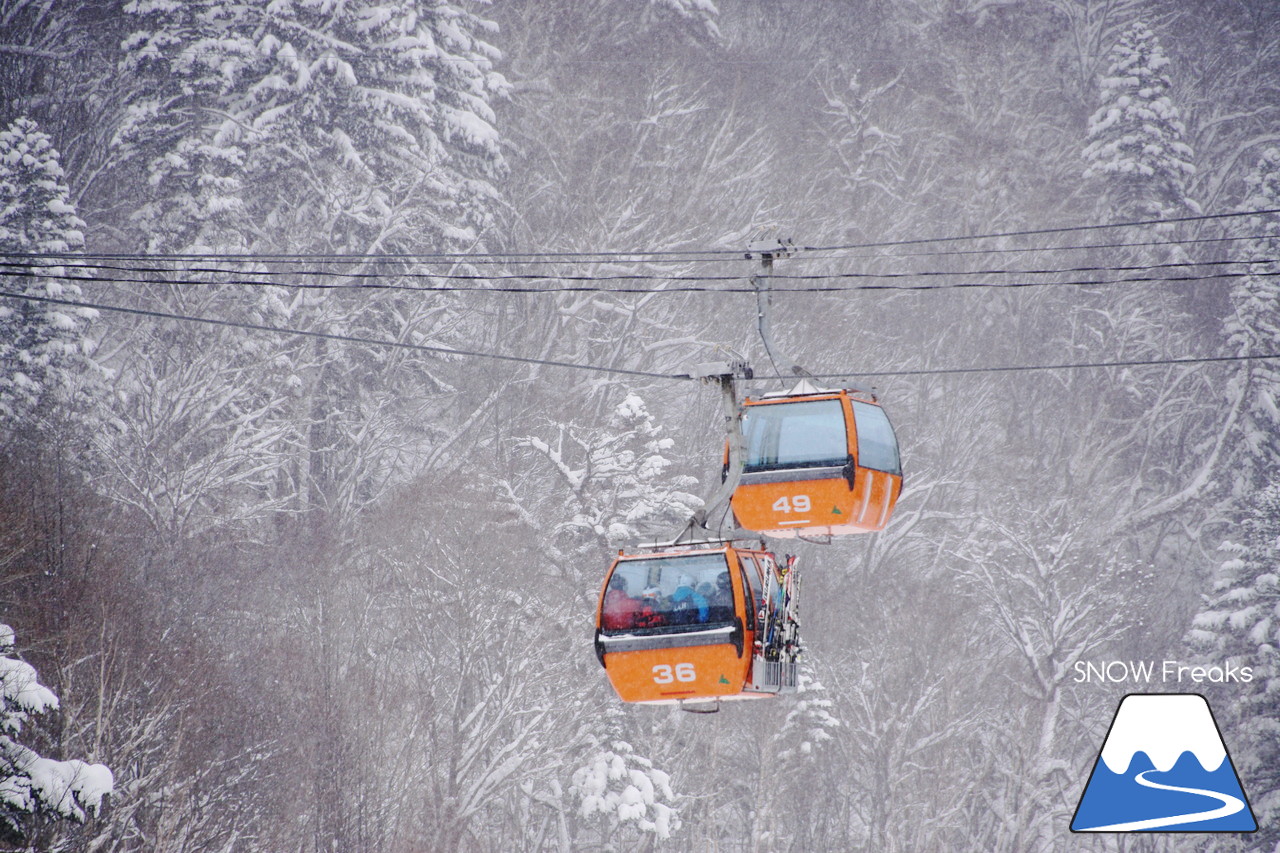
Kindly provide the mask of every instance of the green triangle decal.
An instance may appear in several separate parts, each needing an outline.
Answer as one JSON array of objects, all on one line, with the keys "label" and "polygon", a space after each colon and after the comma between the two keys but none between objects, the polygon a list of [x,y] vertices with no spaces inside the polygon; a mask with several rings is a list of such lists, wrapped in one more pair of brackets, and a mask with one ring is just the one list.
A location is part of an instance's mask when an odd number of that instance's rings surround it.
[{"label": "green triangle decal", "polygon": [[841,515],[843,514],[839,509],[838,507],[834,506],[833,505],[832,514]]},{"label": "green triangle decal", "polygon": [[730,683],[728,679],[722,674],[719,679],[719,683],[724,684],[728,684]]}]

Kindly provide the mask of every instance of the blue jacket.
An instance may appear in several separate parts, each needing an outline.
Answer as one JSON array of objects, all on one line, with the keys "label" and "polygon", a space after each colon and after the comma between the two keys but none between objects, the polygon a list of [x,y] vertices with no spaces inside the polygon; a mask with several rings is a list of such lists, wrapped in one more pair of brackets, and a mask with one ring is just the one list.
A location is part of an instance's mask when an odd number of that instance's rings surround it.
[{"label": "blue jacket", "polygon": [[692,604],[697,607],[698,613],[697,621],[704,624],[707,620],[709,615],[709,606],[706,598],[688,585],[681,585],[675,589],[671,596],[672,603],[678,605],[687,600],[691,600]]}]

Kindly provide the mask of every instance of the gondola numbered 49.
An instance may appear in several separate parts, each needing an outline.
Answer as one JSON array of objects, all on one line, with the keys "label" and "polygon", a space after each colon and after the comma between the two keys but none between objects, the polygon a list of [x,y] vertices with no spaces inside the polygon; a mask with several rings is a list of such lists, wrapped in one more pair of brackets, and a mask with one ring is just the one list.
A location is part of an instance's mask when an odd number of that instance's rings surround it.
[{"label": "gondola numbered 49", "polygon": [[798,632],[798,579],[790,565],[779,565],[773,554],[762,549],[738,547],[723,541],[675,546],[640,554],[619,554],[611,566],[601,591],[596,621],[595,650],[617,695],[626,702],[697,705],[727,699],[762,698],[795,690],[796,660],[800,652]]},{"label": "gondola numbered 49", "polygon": [[857,534],[882,530],[889,521],[902,488],[902,472],[897,438],[886,414],[871,395],[844,389],[817,389],[805,381],[791,391],[744,400],[742,426],[745,442],[741,474],[730,503],[739,526],[775,537]]}]

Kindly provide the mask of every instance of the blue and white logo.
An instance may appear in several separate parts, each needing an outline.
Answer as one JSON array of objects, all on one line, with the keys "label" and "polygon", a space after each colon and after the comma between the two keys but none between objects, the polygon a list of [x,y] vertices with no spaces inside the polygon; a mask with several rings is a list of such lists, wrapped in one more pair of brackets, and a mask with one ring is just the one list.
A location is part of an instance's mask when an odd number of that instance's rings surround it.
[{"label": "blue and white logo", "polygon": [[1252,832],[1258,828],[1207,701],[1199,694],[1132,694],[1122,699],[1070,826],[1073,832]]}]

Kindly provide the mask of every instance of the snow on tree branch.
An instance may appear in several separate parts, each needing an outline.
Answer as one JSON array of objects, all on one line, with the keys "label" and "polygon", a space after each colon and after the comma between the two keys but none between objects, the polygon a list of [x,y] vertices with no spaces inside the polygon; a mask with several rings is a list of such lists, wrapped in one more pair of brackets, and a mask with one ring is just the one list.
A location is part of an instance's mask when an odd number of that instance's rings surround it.
[{"label": "snow on tree branch", "polygon": [[636,754],[629,743],[616,739],[603,744],[587,764],[574,773],[570,793],[578,802],[581,815],[587,818],[598,815],[615,827],[621,824],[630,824],[642,832],[652,833],[659,839],[666,839],[681,826],[681,821],[673,804],[675,799],[668,774],[654,767],[652,761]]},{"label": "snow on tree branch", "polygon": [[44,757],[16,740],[32,716],[58,709],[58,700],[54,693],[38,682],[36,671],[29,664],[14,657],[14,632],[8,625],[0,625],[0,771],[0,825],[21,837],[25,817],[38,815],[66,818],[81,822],[99,810],[104,797],[112,792],[114,781],[111,771],[103,764],[90,764],[80,760],[55,760]]}]

